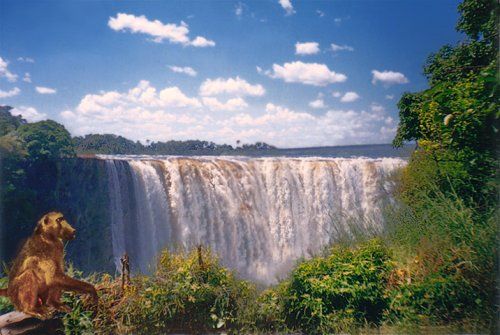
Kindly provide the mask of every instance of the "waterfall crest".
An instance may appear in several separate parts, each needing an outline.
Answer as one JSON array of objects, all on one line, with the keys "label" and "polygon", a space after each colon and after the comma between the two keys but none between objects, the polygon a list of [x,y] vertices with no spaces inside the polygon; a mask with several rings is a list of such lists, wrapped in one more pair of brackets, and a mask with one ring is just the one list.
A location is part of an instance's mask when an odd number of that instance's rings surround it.
[{"label": "waterfall crest", "polygon": [[382,229],[382,209],[390,198],[391,182],[389,176],[405,164],[405,160],[398,158],[266,158],[231,157],[98,156],[106,161],[110,196],[110,208],[113,249],[115,264],[119,266],[119,258],[125,251],[129,254],[133,268],[147,273],[155,261],[155,256],[164,248],[188,250],[199,244],[208,246],[218,254],[224,264],[236,270],[244,277],[265,283],[271,283],[287,272],[297,259],[314,253],[343,234],[350,232],[352,228],[377,231]]}]

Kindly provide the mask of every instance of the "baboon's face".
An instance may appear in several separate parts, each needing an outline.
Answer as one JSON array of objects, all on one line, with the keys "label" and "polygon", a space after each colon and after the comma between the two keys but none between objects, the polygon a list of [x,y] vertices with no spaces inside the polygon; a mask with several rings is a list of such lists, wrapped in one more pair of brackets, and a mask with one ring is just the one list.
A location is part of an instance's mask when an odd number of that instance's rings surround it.
[{"label": "baboon's face", "polygon": [[37,229],[39,229],[45,234],[49,235],[53,237],[58,238],[65,240],[69,240],[74,239],[76,235],[76,231],[67,221],[64,217],[62,213],[56,212],[51,212],[41,217],[43,218],[39,221]]}]

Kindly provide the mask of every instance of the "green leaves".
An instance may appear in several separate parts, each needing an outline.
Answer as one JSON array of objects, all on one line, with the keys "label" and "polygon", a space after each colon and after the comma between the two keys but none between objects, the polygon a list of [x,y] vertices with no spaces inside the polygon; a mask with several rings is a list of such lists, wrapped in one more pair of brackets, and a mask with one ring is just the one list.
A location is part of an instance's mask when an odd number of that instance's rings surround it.
[{"label": "green leaves", "polygon": [[68,131],[60,124],[51,120],[25,124],[16,129],[19,136],[25,143],[29,155],[29,159],[33,161],[44,160],[55,160],[60,158],[73,157],[76,155],[71,137]]},{"label": "green leaves", "polygon": [[332,324],[332,320],[339,321],[339,317],[345,318],[344,321],[349,320],[349,327],[370,323],[377,324],[381,322],[383,312],[388,306],[386,287],[389,274],[393,268],[387,248],[378,240],[371,240],[360,245],[356,248],[338,247],[333,248],[330,255],[326,257],[317,257],[299,264],[291,276],[285,308],[287,312],[287,321],[291,327],[298,328],[308,333],[320,333],[345,330],[350,328],[338,328],[343,323]]},{"label": "green leaves", "polygon": [[495,148],[498,129],[498,83],[496,75],[497,65],[497,30],[495,21],[500,8],[496,1],[489,0],[464,0],[458,8],[461,15],[456,29],[467,34],[470,39],[455,46],[446,45],[428,58],[424,67],[424,73],[429,81],[429,88],[421,92],[404,94],[398,104],[400,119],[396,136],[393,142],[394,146],[400,146],[406,141],[417,141],[421,148],[434,157],[439,183],[443,190],[455,192],[472,206],[485,207],[494,203],[495,190],[491,185],[495,175]]},{"label": "green leaves", "polygon": [[131,303],[123,308],[122,314],[127,315],[132,315],[129,325],[141,331],[148,330],[153,333],[176,329],[201,330],[213,330],[231,327],[236,323],[243,304],[243,299],[249,299],[252,287],[246,282],[237,280],[229,270],[221,266],[216,258],[208,251],[204,250],[201,255],[203,260],[201,267],[196,251],[189,254],[173,254],[165,250],[160,257],[157,271],[153,276],[137,279],[135,284],[140,288],[137,292],[129,297]]}]

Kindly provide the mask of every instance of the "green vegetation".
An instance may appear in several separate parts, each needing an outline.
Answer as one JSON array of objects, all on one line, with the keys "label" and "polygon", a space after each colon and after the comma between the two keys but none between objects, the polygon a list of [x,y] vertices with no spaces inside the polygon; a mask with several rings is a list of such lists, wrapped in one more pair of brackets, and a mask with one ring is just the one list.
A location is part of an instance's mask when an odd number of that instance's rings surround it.
[{"label": "green vegetation", "polygon": [[287,324],[309,334],[320,334],[345,331],[365,324],[376,326],[381,324],[384,311],[389,307],[389,299],[386,291],[390,274],[393,267],[387,248],[375,239],[353,248],[345,247],[334,247],[326,257],[317,257],[298,265],[292,273],[289,281],[285,306]]},{"label": "green vegetation", "polygon": [[[236,279],[233,273],[220,265],[217,259],[206,249],[199,253],[195,251],[188,254],[173,254],[166,251],[160,256],[156,272],[150,276],[138,276],[132,279],[132,283],[121,290],[121,282],[108,275],[97,278],[93,276],[86,279],[95,283],[101,294],[100,305],[93,315],[92,308],[85,299],[79,299],[73,295],[68,295],[67,300],[74,312],[63,316],[67,332],[78,334],[82,333],[96,334],[137,333],[160,334],[177,331],[204,332],[239,328],[256,289],[250,283]],[[72,270],[72,275],[79,275]]]},{"label": "green vegetation", "polygon": [[121,136],[109,134],[100,135],[98,134],[92,134],[81,137],[76,137],[73,139],[77,152],[81,154],[137,154],[160,155],[225,155],[250,153],[263,150],[272,150],[277,148],[262,142],[258,142],[254,144],[245,144],[241,146],[235,147],[225,144],[216,144],[212,142],[196,140],[178,141],[173,140],[165,142],[148,142],[146,146],[139,142],[134,142]]},{"label": "green vegetation", "polygon": [[[496,149],[498,142],[498,100],[497,65],[498,34],[496,22],[499,12],[499,6],[495,1],[487,0],[474,1],[466,0],[458,8],[461,15],[457,29],[467,35],[467,39],[456,46],[445,46],[429,57],[424,67],[424,72],[429,82],[429,88],[420,92],[404,94],[398,104],[400,112],[400,122],[394,144],[399,147],[405,141],[416,141],[426,155],[435,161],[434,178],[440,189],[446,192],[454,192],[470,206],[487,207],[495,204],[495,183]],[[417,164],[421,154],[417,153],[411,164]]]}]

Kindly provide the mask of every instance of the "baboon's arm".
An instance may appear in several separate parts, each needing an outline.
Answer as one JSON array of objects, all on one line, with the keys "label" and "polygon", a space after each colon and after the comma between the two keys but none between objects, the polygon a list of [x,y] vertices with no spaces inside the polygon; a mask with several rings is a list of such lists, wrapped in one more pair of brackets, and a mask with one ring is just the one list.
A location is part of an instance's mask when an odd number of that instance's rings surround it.
[{"label": "baboon's arm", "polygon": [[53,286],[64,291],[72,291],[82,293],[90,294],[96,304],[98,300],[98,296],[94,286],[88,283],[70,277],[66,275],[62,275],[54,280]]}]

